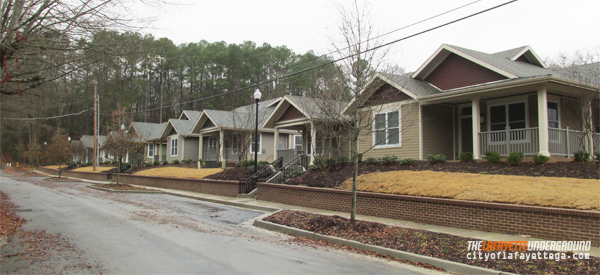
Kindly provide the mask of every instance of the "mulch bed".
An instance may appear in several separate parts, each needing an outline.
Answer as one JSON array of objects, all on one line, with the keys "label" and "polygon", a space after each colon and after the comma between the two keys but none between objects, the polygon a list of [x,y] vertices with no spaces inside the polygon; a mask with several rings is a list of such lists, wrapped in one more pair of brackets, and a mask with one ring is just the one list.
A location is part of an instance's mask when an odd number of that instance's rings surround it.
[{"label": "mulch bed", "polygon": [[596,274],[600,268],[600,258],[592,257],[587,260],[563,259],[559,261],[551,260],[531,260],[527,261],[518,259],[472,260],[467,259],[468,241],[482,241],[478,239],[462,237],[447,234],[431,232],[424,230],[410,229],[365,221],[358,221],[353,225],[349,219],[338,216],[331,216],[315,214],[299,211],[283,210],[263,219],[270,222],[310,231],[317,233],[356,241],[367,244],[375,245],[408,252],[491,269],[508,272],[523,274]]},{"label": "mulch bed", "polygon": [[[368,164],[364,162],[359,163],[358,175],[379,172],[383,172],[403,170],[412,171],[427,171],[448,172],[469,173],[499,175],[515,175],[539,177],[543,176],[548,177],[564,177],[586,179],[600,179],[600,165],[596,163],[567,162],[547,163],[543,165],[537,165],[532,162],[523,162],[521,166],[511,166],[504,162],[494,164],[487,162],[474,162],[470,163],[456,162],[450,162],[434,164],[429,164],[424,161],[417,161],[415,165],[411,166],[407,166],[398,164]],[[348,163],[329,168],[324,168],[317,170],[309,170],[305,173],[295,178],[290,179],[286,184],[293,185],[303,185],[314,187],[334,188],[339,186],[346,180],[352,177],[353,173],[353,165]]]},{"label": "mulch bed", "polygon": [[50,177],[43,180],[52,181],[69,182],[74,182],[79,181],[79,180],[67,178],[63,176],[61,177]]},{"label": "mulch bed", "polygon": [[223,180],[238,180],[242,178],[247,178],[251,176],[252,176],[252,174],[247,172],[244,168],[236,167],[231,167],[233,168],[228,168],[222,172],[210,175],[204,178],[206,179]]},{"label": "mulch bed", "polygon": [[132,186],[127,184],[95,184],[94,186],[98,187],[105,188],[113,190],[126,191],[155,191],[155,190],[139,187]]}]

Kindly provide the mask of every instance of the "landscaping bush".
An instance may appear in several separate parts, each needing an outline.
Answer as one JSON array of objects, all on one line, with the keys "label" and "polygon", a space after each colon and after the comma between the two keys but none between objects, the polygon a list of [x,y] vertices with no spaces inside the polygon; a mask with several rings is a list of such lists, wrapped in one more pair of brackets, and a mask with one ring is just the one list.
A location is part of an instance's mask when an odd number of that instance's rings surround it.
[{"label": "landscaping bush", "polygon": [[546,156],[541,154],[536,154],[538,155],[534,155],[533,158],[534,163],[536,163],[538,165],[542,165],[548,161],[549,159],[550,158]]},{"label": "landscaping bush", "polygon": [[523,159],[524,158],[522,153],[520,152],[511,152],[507,158],[507,163],[513,166],[520,166]]},{"label": "landscaping bush", "polygon": [[313,162],[313,164],[319,167],[320,168],[326,167],[326,163],[323,159],[319,158],[315,158]]},{"label": "landscaping bush", "polygon": [[171,162],[174,164],[179,164],[179,160],[176,159]]},{"label": "landscaping bush", "polygon": [[339,157],[334,157],[335,163],[338,164],[344,164],[348,162],[350,160],[347,157],[343,156],[337,156]]},{"label": "landscaping bush", "polygon": [[434,155],[428,155],[426,158],[426,159],[430,164],[441,163],[445,162],[446,158],[447,157],[443,154],[438,154]]},{"label": "landscaping bush", "polygon": [[369,164],[376,165],[374,164],[379,164],[379,160],[376,158],[372,157],[368,157],[366,160],[366,163]]},{"label": "landscaping bush", "polygon": [[460,161],[463,162],[472,162],[474,161],[474,157],[472,152],[462,152],[459,156]]},{"label": "landscaping bush", "polygon": [[363,160],[363,154],[358,154],[358,162],[362,162]]},{"label": "landscaping bush", "polygon": [[293,178],[298,176],[304,173],[305,172],[301,169],[293,169],[295,170],[291,170],[288,174],[288,178]]},{"label": "landscaping bush", "polygon": [[155,161],[151,164],[154,166],[157,166],[161,163],[159,161]]},{"label": "landscaping bush", "polygon": [[108,160],[110,161],[105,161],[101,164],[112,164],[112,161]]},{"label": "landscaping bush", "polygon": [[489,161],[487,162],[493,163],[495,164],[500,162],[501,158],[500,154],[498,152],[492,151],[487,151],[489,152],[485,152],[485,159]]},{"label": "landscaping bush", "polygon": [[88,162],[87,161],[86,166],[90,166],[94,163],[91,162]]},{"label": "landscaping bush", "polygon": [[252,160],[247,160],[243,161],[240,161],[237,163],[236,164],[237,167],[245,168],[246,167],[254,164],[254,161]]},{"label": "landscaping bush", "polygon": [[575,153],[574,154],[574,160],[578,162],[588,162],[589,160],[590,154],[587,152],[583,151],[579,151]]},{"label": "landscaping bush", "polygon": [[163,161],[162,164],[164,166],[168,165],[168,161]]},{"label": "landscaping bush", "polygon": [[393,155],[391,156],[387,155],[381,158],[381,160],[385,163],[383,164],[388,164],[388,165],[396,163],[398,161],[398,157]]},{"label": "landscaping bush", "polygon": [[265,161],[258,161],[257,163],[258,169],[261,169],[266,166],[269,165],[269,162]]},{"label": "landscaping bush", "polygon": [[403,160],[399,163],[402,165],[406,165],[411,166],[415,164],[417,162],[413,159],[408,158]]},{"label": "landscaping bush", "polygon": [[77,163],[76,163],[73,162],[69,164],[67,168],[68,169],[72,169],[77,167]]},{"label": "landscaping bush", "polygon": [[311,165],[307,168],[310,170],[318,170],[319,168],[319,167],[315,165]]},{"label": "landscaping bush", "polygon": [[133,166],[129,163],[122,163],[120,167],[120,173],[123,173],[132,167]]},{"label": "landscaping bush", "polygon": [[254,174],[254,165],[249,165],[251,166],[246,166],[245,169],[248,173],[253,174]]},{"label": "landscaping bush", "polygon": [[146,167],[149,167],[153,164],[149,163],[144,163],[145,168]]},{"label": "landscaping bush", "polygon": [[596,153],[595,156],[595,158],[596,162],[600,162],[600,153]]},{"label": "landscaping bush", "polygon": [[116,160],[112,160],[114,161],[106,161],[112,164],[113,165],[117,165],[118,163],[118,161]]},{"label": "landscaping bush", "polygon": [[329,158],[325,160],[325,163],[326,167],[331,167],[335,165],[336,163],[335,159],[333,158]]},{"label": "landscaping bush", "polygon": [[188,158],[187,163],[193,163],[195,162],[191,159],[189,159]]}]

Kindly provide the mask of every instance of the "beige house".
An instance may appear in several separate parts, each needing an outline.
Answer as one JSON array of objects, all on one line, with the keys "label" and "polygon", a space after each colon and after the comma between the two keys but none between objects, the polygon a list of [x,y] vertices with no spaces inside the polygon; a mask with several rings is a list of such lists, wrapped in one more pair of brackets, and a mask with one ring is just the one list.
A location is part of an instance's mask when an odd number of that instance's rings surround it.
[{"label": "beige house", "polygon": [[489,54],[444,44],[415,72],[401,75],[377,74],[361,92],[364,96],[362,102],[353,102],[349,104],[361,104],[360,109],[372,116],[372,127],[359,142],[360,152],[367,151],[364,157],[381,157],[387,155],[395,155],[401,158],[423,159],[430,154],[444,154],[450,159],[456,159],[461,152],[473,152],[476,158],[481,158],[486,151],[495,151],[507,156],[510,152],[520,152],[525,155],[572,156],[575,151],[584,150],[599,152],[600,134],[599,104],[600,86],[598,82],[600,75],[600,63],[596,63],[559,70],[548,69],[529,46]]}]

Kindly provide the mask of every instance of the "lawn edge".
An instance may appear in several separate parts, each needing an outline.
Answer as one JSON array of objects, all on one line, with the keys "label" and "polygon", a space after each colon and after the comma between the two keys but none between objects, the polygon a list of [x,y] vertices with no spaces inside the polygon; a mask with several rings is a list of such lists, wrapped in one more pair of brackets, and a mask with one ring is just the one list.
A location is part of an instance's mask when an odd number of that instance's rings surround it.
[{"label": "lawn edge", "polygon": [[107,188],[100,187],[92,185],[88,185],[87,188],[108,192],[119,193],[132,193],[151,194],[165,194],[165,192],[161,191],[139,191],[119,190],[114,190]]},{"label": "lawn edge", "polygon": [[351,240],[320,234],[305,230],[265,221],[258,219],[254,221],[254,226],[265,229],[295,236],[328,241],[335,244],[344,245],[363,250],[386,255],[403,260],[425,263],[438,267],[450,272],[462,274],[511,275],[517,275],[514,273],[505,272],[450,261],[431,257],[407,252],[374,245],[366,244]]}]

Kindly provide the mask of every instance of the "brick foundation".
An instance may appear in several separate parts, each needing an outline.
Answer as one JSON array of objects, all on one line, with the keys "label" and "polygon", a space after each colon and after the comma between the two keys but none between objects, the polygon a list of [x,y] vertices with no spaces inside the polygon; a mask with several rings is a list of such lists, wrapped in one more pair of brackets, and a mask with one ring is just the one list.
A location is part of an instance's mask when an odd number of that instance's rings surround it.
[{"label": "brick foundation", "polygon": [[[563,241],[591,241],[593,246],[600,246],[600,212],[579,210],[480,202],[398,195],[358,192],[357,199],[357,210],[358,214],[438,225],[492,232],[519,235],[530,235],[535,238]],[[258,183],[257,199],[301,206],[344,212],[350,212],[351,206],[351,191],[262,183]]]},{"label": "brick foundation", "polygon": [[[228,181],[199,179],[189,179],[175,178],[161,177],[141,176],[137,175],[121,174],[119,179],[120,183],[146,186],[151,187],[162,188],[185,191],[233,197],[237,197],[239,190],[239,183],[236,181]],[[112,182],[116,182],[117,178],[117,174],[112,174]]]}]

